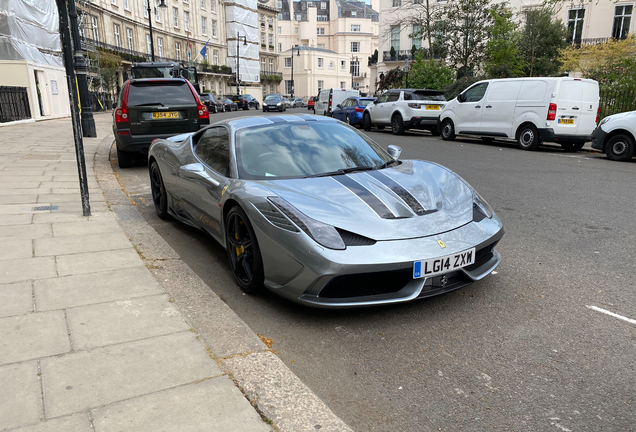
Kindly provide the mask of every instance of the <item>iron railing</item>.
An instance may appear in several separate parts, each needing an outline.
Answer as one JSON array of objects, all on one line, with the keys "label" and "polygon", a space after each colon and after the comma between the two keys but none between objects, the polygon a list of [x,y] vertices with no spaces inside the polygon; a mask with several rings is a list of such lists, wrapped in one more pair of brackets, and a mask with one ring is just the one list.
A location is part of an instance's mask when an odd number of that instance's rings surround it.
[{"label": "iron railing", "polygon": [[390,51],[383,51],[383,62],[396,61],[403,61],[407,59],[410,60],[414,60],[414,53],[410,50],[401,50],[395,51],[392,56]]},{"label": "iron railing", "polygon": [[278,81],[282,80],[282,74],[283,73],[279,72],[264,70],[260,70],[261,81]]},{"label": "iron railing", "polygon": [[599,114],[599,120],[607,116],[623,112],[632,111],[636,110],[636,92],[632,90],[601,89],[600,93]]},{"label": "iron railing", "polygon": [[22,120],[31,118],[31,115],[27,91],[26,87],[0,86],[0,123]]}]

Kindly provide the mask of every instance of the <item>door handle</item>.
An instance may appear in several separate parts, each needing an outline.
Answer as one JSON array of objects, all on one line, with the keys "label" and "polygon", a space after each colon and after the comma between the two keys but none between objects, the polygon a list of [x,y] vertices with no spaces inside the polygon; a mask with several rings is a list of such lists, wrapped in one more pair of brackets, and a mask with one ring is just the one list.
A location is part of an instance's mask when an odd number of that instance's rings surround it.
[{"label": "door handle", "polygon": [[475,108],[481,108],[481,106],[480,105],[476,105]]},{"label": "door handle", "polygon": [[484,108],[492,108],[492,106],[490,105],[488,105]]},{"label": "door handle", "polygon": [[577,107],[572,107],[573,110],[578,110],[581,108]]}]

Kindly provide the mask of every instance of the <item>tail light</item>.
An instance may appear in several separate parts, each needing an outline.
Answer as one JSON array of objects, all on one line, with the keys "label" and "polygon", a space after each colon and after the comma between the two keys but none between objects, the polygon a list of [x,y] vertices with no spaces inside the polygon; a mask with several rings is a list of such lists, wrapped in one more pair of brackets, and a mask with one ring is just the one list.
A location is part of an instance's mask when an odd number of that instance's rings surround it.
[{"label": "tail light", "polygon": [[125,123],[129,122],[129,119],[127,109],[127,102],[129,91],[130,81],[128,81],[123,91],[121,106],[115,110],[115,123]]},{"label": "tail light", "polygon": [[416,103],[408,103],[408,105],[410,108],[419,109],[420,107],[420,105]]},{"label": "tail light", "polygon": [[595,122],[597,122],[598,124],[600,113],[600,105],[597,109],[597,112]]},{"label": "tail light", "polygon": [[365,109],[361,107],[357,107],[353,110],[356,112],[364,112]]},{"label": "tail light", "polygon": [[209,119],[209,112],[207,106],[202,103],[195,89],[191,83],[189,81],[185,80],[185,81],[188,85],[194,97],[197,104],[198,118],[201,119]]},{"label": "tail light", "polygon": [[330,93],[328,103],[328,111],[331,111],[332,103],[332,96]]},{"label": "tail light", "polygon": [[547,120],[555,120],[556,118],[557,105],[553,103],[549,103],[549,108],[547,116]]}]

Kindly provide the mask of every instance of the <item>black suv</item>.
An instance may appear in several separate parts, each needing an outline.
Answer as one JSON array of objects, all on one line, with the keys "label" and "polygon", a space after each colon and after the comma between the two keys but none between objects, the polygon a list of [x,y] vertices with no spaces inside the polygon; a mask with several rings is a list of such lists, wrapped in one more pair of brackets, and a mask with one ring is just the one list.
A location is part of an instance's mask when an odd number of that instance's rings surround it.
[{"label": "black suv", "polygon": [[249,94],[234,96],[232,100],[238,105],[238,109],[249,110],[250,108],[259,109],[260,106],[257,100]]},{"label": "black suv", "polygon": [[116,141],[118,161],[120,168],[127,168],[132,166],[134,153],[147,153],[152,141],[158,138],[165,138],[180,134],[198,131],[202,127],[209,124],[209,110],[201,101],[196,91],[190,82],[183,78],[161,78],[157,79],[131,79],[124,84],[113,114],[113,133]]}]

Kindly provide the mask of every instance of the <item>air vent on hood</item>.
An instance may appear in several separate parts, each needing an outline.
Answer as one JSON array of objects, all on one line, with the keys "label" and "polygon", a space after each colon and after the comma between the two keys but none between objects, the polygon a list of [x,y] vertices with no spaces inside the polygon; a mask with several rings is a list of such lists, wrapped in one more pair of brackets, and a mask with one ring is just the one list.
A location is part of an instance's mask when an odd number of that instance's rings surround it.
[{"label": "air vent on hood", "polygon": [[277,227],[288,231],[295,232],[300,232],[293,223],[277,209],[268,202],[264,203],[260,203],[255,206],[264,217],[271,223]]},{"label": "air vent on hood", "polygon": [[376,241],[367,237],[362,236],[348,231],[336,228],[346,246],[358,246],[375,245]]}]

